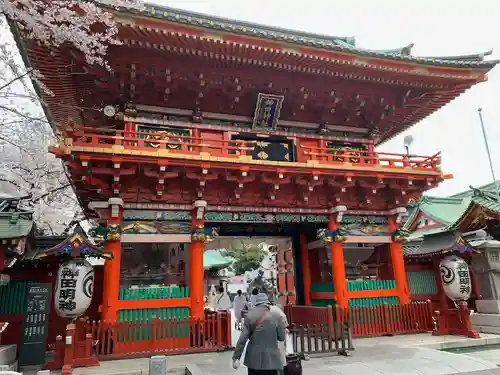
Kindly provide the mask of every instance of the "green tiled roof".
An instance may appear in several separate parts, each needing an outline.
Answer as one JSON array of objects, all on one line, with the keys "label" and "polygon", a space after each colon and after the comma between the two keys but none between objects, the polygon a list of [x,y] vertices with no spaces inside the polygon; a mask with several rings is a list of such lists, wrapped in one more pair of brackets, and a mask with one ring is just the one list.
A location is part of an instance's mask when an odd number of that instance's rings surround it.
[{"label": "green tiled roof", "polygon": [[471,200],[470,198],[445,198],[429,197],[430,199],[425,202],[422,209],[425,213],[427,215],[445,224],[453,224],[458,220],[469,205]]},{"label": "green tiled roof", "polygon": [[417,252],[420,247],[422,240],[410,240],[410,241],[403,244],[402,249],[403,256],[407,257]]},{"label": "green tiled roof", "polygon": [[474,251],[472,247],[461,235],[461,234],[453,230],[446,230],[448,231],[443,231],[429,235],[422,239],[408,242],[403,245],[403,255],[407,257],[426,257],[433,256],[437,254],[454,253],[456,252],[461,253],[473,253]]},{"label": "green tiled roof", "polygon": [[492,197],[492,196],[488,197],[483,195],[477,195],[479,196],[474,196],[472,199],[473,202],[481,206],[490,211],[495,212],[499,212],[500,214],[500,204],[497,196]]},{"label": "green tiled roof", "polygon": [[450,225],[446,225],[438,228],[430,228],[417,230],[411,233],[408,237],[408,241],[416,241],[422,238],[424,237],[422,236],[429,235],[444,232],[450,230]]},{"label": "green tiled roof", "polygon": [[[385,50],[372,50],[356,47],[355,37],[340,37],[328,36],[262,25],[223,18],[177,9],[147,4],[144,11],[149,17],[156,18],[199,28],[211,29],[216,32],[225,32],[293,44],[360,55],[432,65],[455,67],[468,67],[493,68],[499,61],[484,61],[484,56],[490,55],[491,51],[473,55],[442,57],[416,57],[410,55],[413,44],[400,48]],[[129,10],[130,14],[138,11]]]},{"label": "green tiled roof", "polygon": [[435,220],[446,225],[454,224],[462,215],[469,206],[472,199],[471,197],[458,198],[454,197],[445,198],[439,197],[423,196],[416,205],[418,209],[414,209],[411,215],[405,223],[405,227],[411,226],[417,217],[419,212],[421,212]]},{"label": "green tiled roof", "polygon": [[0,239],[9,239],[13,238],[26,237],[31,231],[33,227],[33,221],[30,216],[26,215],[20,215],[17,213],[0,213]]},{"label": "green tiled roof", "polygon": [[418,201],[416,208],[412,207],[412,213],[406,222],[405,227],[410,227],[414,222],[419,212],[423,212],[426,215],[444,224],[442,227],[417,230],[413,231],[409,237],[410,241],[419,239],[426,235],[438,233],[453,229],[455,225],[459,222],[473,205],[478,205],[489,211],[500,213],[500,203],[496,191],[496,187],[495,183],[491,183],[478,188],[471,187],[471,189],[445,198],[424,196]]},{"label": "green tiled roof", "polygon": [[475,195],[475,192],[479,191],[484,192],[495,192],[498,184],[499,187],[500,185],[500,181],[496,181],[498,182],[494,182],[478,187],[479,188],[474,188],[470,185],[470,189],[465,191],[451,196],[450,198],[456,198],[471,197]]},{"label": "green tiled roof", "polygon": [[206,269],[214,267],[224,267],[229,266],[232,262],[232,260],[222,255],[221,251],[217,250],[208,250],[204,252],[203,263],[204,261],[204,268]]}]

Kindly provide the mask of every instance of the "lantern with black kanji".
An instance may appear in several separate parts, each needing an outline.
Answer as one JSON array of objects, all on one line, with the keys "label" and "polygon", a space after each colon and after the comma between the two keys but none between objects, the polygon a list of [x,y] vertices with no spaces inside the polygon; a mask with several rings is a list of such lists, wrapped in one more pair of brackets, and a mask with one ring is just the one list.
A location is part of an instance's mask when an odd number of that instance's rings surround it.
[{"label": "lantern with black kanji", "polygon": [[94,275],[94,269],[90,263],[83,259],[75,259],[63,263],[59,268],[57,277],[57,281],[54,300],[56,313],[60,316],[66,318],[76,318],[85,313],[91,303],[93,293]]},{"label": "lantern with black kanji", "polygon": [[454,255],[452,256],[448,256],[441,260],[439,266],[443,288],[446,295],[453,301],[465,301],[469,299],[471,294],[471,288],[472,290],[469,268],[467,262],[462,258]]}]

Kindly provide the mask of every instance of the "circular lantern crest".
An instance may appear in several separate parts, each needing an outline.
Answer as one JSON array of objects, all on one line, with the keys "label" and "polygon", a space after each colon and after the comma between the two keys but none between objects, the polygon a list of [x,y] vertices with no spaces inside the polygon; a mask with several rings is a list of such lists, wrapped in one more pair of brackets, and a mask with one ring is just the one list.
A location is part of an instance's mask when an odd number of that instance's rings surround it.
[{"label": "circular lantern crest", "polygon": [[441,260],[439,265],[441,280],[445,294],[453,301],[464,301],[470,298],[471,292],[471,279],[468,265],[465,260],[457,256],[448,256]]},{"label": "circular lantern crest", "polygon": [[55,294],[54,300],[56,313],[60,316],[66,318],[75,318],[80,316],[85,313],[92,301],[94,281],[95,276],[93,267],[90,263],[82,259],[75,259],[66,262],[61,265],[58,270]]}]

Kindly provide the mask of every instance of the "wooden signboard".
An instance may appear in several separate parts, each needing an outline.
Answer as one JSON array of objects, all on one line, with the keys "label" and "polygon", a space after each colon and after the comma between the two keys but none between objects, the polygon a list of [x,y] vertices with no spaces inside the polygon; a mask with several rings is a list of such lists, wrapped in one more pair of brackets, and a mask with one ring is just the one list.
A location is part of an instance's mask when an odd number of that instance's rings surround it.
[{"label": "wooden signboard", "polygon": [[27,286],[24,320],[22,328],[22,336],[19,355],[19,366],[26,366],[41,365],[45,364],[45,359],[46,343],[48,332],[48,326],[51,303],[51,297],[52,285],[49,283],[29,283]]}]

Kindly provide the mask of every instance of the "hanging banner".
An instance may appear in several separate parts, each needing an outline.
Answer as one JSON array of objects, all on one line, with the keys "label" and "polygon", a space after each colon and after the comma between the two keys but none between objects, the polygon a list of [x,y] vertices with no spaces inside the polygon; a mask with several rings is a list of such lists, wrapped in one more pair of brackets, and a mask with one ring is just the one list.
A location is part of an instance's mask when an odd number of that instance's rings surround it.
[{"label": "hanging banner", "polygon": [[64,263],[59,267],[56,284],[55,296],[54,300],[56,313],[60,316],[66,318],[75,318],[80,316],[87,310],[90,305],[92,300],[94,279],[94,270],[90,263],[82,259],[75,259]]},{"label": "hanging banner", "polygon": [[470,298],[472,288],[470,274],[468,265],[463,258],[453,255],[455,256],[449,256],[442,259],[439,265],[440,273],[444,292],[452,301],[464,301]]}]

